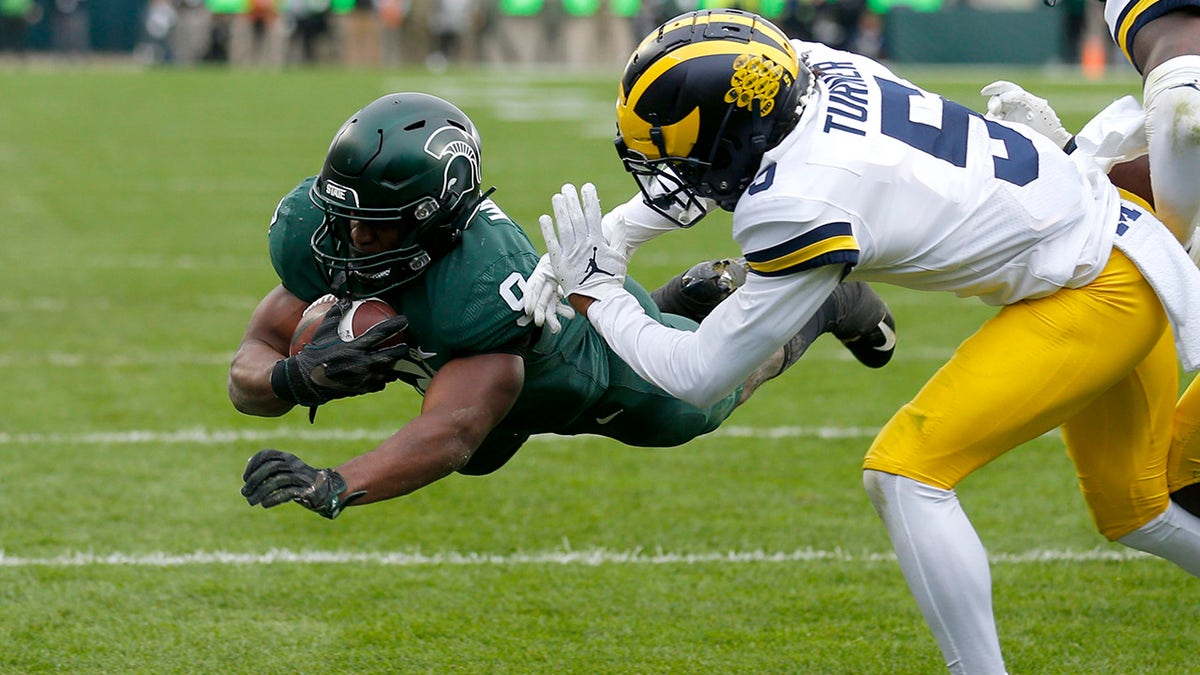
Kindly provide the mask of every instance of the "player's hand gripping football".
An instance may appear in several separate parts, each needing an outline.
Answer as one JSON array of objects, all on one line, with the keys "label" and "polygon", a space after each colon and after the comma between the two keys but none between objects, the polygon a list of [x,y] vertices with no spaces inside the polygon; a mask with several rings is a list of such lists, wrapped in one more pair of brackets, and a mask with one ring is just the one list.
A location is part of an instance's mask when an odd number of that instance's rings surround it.
[{"label": "player's hand gripping football", "polygon": [[606,240],[603,230],[601,206],[595,186],[587,183],[578,194],[574,185],[565,183],[560,193],[552,197],[553,217],[542,215],[539,221],[551,263],[564,293],[569,297],[574,294],[601,301],[607,297],[622,291],[628,263],[623,226],[612,227],[612,241]]},{"label": "player's hand gripping football", "polygon": [[270,508],[289,501],[293,501],[329,519],[333,519],[349,504],[367,493],[360,491],[346,495],[347,483],[337,471],[331,468],[317,469],[309,465],[293,454],[271,449],[266,449],[257,453],[248,460],[243,476],[244,483],[241,492],[251,506],[260,504],[265,508]]},{"label": "player's hand gripping football", "polygon": [[538,326],[544,326],[552,333],[557,334],[561,329],[560,317],[567,320],[575,316],[575,310],[563,301],[564,296],[548,254],[542,256],[526,284],[523,301],[525,314]]},{"label": "player's hand gripping football", "polygon": [[1049,138],[1061,148],[1065,148],[1073,135],[1065,129],[1058,116],[1046,99],[1033,95],[1015,83],[1000,80],[986,86],[979,92],[985,96],[989,96],[986,117],[995,120],[1017,122],[1028,125],[1040,134]]},{"label": "player's hand gripping football", "polygon": [[276,363],[270,377],[273,392],[280,399],[308,407],[315,407],[336,399],[379,391],[399,376],[394,365],[409,352],[405,343],[384,348],[377,347],[407,328],[407,319],[401,315],[384,320],[353,340],[345,341],[338,335],[338,323],[352,302],[342,299],[330,309],[316,330],[310,343],[298,353]]}]

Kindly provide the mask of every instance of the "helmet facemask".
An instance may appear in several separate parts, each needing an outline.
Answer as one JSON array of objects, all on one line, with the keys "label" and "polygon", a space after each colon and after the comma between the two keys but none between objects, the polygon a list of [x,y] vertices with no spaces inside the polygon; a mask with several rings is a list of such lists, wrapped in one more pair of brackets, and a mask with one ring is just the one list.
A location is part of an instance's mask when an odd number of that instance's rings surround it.
[{"label": "helmet facemask", "polygon": [[623,147],[622,139],[618,136],[616,143],[626,170],[635,180],[646,204],[655,211],[684,228],[691,227],[706,215],[709,207],[693,187],[696,173],[704,172],[703,163],[672,158],[648,159],[636,152]]},{"label": "helmet facemask", "polygon": [[[315,257],[327,283],[333,288],[346,293],[353,298],[359,299],[376,296],[395,288],[419,275],[434,258],[416,240],[417,231],[408,229],[408,233],[395,248],[376,253],[368,253],[354,247],[351,232],[351,219],[343,216],[328,215],[314,233],[310,243]],[[399,220],[393,226],[406,230]]]}]

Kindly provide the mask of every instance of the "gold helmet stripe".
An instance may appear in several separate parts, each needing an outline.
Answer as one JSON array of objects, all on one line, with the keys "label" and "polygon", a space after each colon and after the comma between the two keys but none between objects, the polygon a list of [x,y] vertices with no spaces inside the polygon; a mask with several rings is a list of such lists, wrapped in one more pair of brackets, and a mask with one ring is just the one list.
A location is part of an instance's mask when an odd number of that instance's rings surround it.
[{"label": "gold helmet stripe", "polygon": [[624,108],[618,104],[618,126],[627,148],[649,159],[659,159],[664,156],[676,157],[687,157],[698,140],[701,120],[699,107],[694,108],[686,117],[674,124],[659,127],[662,133],[666,154],[663,155],[651,138],[652,124],[638,117],[631,108]]},{"label": "gold helmet stripe", "polygon": [[767,44],[755,43],[749,44],[731,41],[709,41],[686,45],[669,53],[647,68],[633,84],[627,98],[631,105],[635,105],[645,91],[656,82],[666,72],[678,65],[691,59],[707,56],[726,55],[740,56],[744,54],[764,56],[785,69],[791,75],[793,82],[797,78],[799,66],[796,56],[789,43],[787,50],[777,49]]}]

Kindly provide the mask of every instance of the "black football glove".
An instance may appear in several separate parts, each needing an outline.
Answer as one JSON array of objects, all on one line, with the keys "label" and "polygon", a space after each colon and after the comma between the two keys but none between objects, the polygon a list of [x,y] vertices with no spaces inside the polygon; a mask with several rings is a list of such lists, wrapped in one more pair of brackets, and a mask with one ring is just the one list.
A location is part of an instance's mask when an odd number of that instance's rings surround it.
[{"label": "black football glove", "polygon": [[376,347],[407,328],[407,318],[401,315],[384,320],[353,340],[344,342],[338,334],[338,323],[350,304],[349,300],[343,299],[330,309],[316,330],[310,343],[295,355],[276,362],[270,380],[273,392],[280,399],[308,407],[320,406],[332,400],[380,391],[399,376],[393,366],[408,353],[408,346],[404,344],[383,348]]},{"label": "black football glove", "polygon": [[349,504],[364,495],[367,491],[360,491],[343,496],[347,488],[346,480],[332,468],[316,469],[290,453],[269,449],[265,449],[255,454],[248,462],[243,475],[244,484],[240,491],[251,506],[260,504],[265,508],[270,508],[289,501],[293,501],[329,519],[333,519]]}]

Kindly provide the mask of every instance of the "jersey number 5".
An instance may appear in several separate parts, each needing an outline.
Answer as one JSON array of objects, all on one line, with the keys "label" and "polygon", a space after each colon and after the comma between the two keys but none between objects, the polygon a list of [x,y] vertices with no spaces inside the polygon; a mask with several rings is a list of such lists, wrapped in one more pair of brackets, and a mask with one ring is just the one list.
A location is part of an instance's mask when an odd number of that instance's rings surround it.
[{"label": "jersey number 5", "polygon": [[881,133],[958,167],[966,167],[970,120],[972,116],[980,118],[985,123],[989,136],[1004,145],[1005,156],[993,154],[994,177],[1018,186],[1024,186],[1037,178],[1039,169],[1037,150],[1031,140],[1010,128],[991,120],[955,102],[942,99],[940,128],[912,120],[912,98],[927,96],[924,92],[893,81],[876,77],[881,90]]}]

